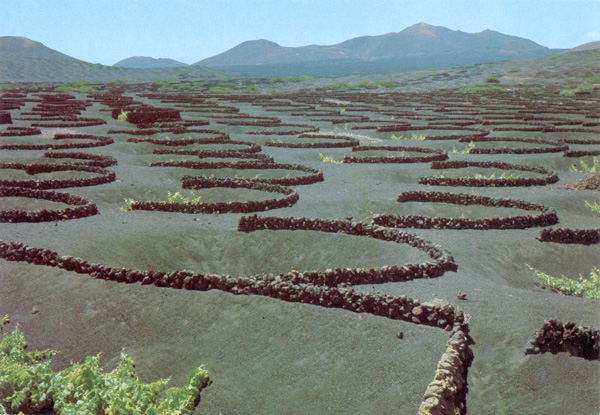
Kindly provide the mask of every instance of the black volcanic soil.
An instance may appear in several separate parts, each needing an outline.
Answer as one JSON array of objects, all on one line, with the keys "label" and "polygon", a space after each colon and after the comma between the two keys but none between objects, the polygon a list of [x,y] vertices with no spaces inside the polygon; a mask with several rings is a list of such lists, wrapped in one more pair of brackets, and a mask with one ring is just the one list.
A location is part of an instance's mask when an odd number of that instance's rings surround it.
[{"label": "black volcanic soil", "polygon": [[[61,351],[54,359],[55,370],[99,352],[104,366],[113,368],[123,348],[133,357],[144,382],[170,376],[174,385],[181,385],[191,368],[205,364],[214,382],[204,392],[195,414],[415,414],[448,341],[448,331],[372,315],[258,296],[238,296],[217,290],[202,292],[99,280],[57,268],[0,260],[0,314],[9,313],[27,336],[31,350],[49,348]],[[375,126],[405,123],[417,126],[460,118],[476,119],[472,127],[499,137],[540,137],[556,141],[569,138],[598,139],[597,122],[598,92],[566,98],[545,78],[542,84],[499,95],[465,95],[449,90],[411,94],[305,91],[287,95],[199,96],[208,105],[233,107],[252,117],[276,117],[283,122],[315,125],[324,133],[353,134],[361,144],[421,147],[448,151],[450,160],[495,161],[546,168],[557,173],[560,182],[541,186],[505,187],[460,187],[419,185],[418,178],[444,172],[430,169],[430,163],[333,164],[321,161],[320,153],[338,160],[353,154],[350,148],[288,148],[263,146],[260,152],[280,163],[296,163],[323,171],[324,181],[292,187],[300,197],[294,206],[257,213],[261,216],[305,217],[370,223],[375,214],[415,214],[460,217],[456,206],[434,203],[404,205],[395,201],[399,194],[409,190],[454,192],[535,202],[556,210],[561,228],[598,228],[599,217],[585,208],[584,201],[600,202],[597,190],[578,184],[588,175],[568,171],[573,161],[559,153],[523,154],[452,154],[453,147],[465,148],[458,140],[390,141],[391,133],[359,128],[361,124],[308,121],[311,116],[294,115],[283,105],[314,106],[316,110],[356,112],[368,117]],[[137,210],[124,212],[125,198],[166,200],[168,192],[181,191],[181,178],[186,175],[213,175],[221,177],[282,178],[286,172],[252,170],[149,167],[152,161],[201,160],[197,156],[152,154],[154,150],[174,147],[127,141],[133,134],[109,134],[110,130],[136,131],[133,125],[110,117],[109,107],[89,95],[73,94],[74,99],[91,103],[79,116],[104,119],[107,124],[87,127],[41,128],[43,134],[27,137],[27,144],[48,143],[56,131],[111,137],[115,143],[100,147],[69,150],[113,157],[118,164],[107,168],[118,180],[96,186],[57,189],[96,203],[99,215],[59,222],[0,223],[2,241],[13,241],[114,267],[163,271],[182,270],[238,276],[336,268],[363,268],[422,263],[429,257],[410,246],[358,236],[308,231],[267,230],[245,233],[236,231],[241,214],[188,214]],[[599,413],[600,363],[560,354],[525,355],[524,348],[537,330],[550,318],[592,327],[600,326],[599,300],[562,296],[539,287],[527,264],[553,275],[577,278],[599,264],[600,246],[538,242],[540,227],[525,229],[493,230],[405,229],[450,250],[459,269],[436,278],[354,287],[355,291],[402,295],[434,304],[450,303],[466,312],[474,341],[474,360],[469,372],[468,411],[475,414]],[[518,119],[530,126],[537,122],[547,125],[560,118],[579,122],[545,131],[491,131],[502,124],[484,125],[483,119],[529,109],[541,121]],[[257,143],[285,141],[287,136],[246,134],[250,131],[273,131],[272,127],[217,124],[219,112],[206,110],[200,118],[211,121],[207,127],[230,135],[231,139]],[[215,188],[195,191],[205,202],[262,200],[274,196],[256,191]],[[44,158],[44,150],[0,150],[5,163],[62,163],[66,160]],[[462,213],[478,218],[533,214],[516,209],[469,206]],[[27,126],[37,121],[18,119],[40,102],[34,91],[25,91],[28,101],[11,111],[13,126]],[[157,108],[174,106],[129,90],[126,95]],[[446,170],[455,176],[480,173],[501,175],[502,169],[477,170]],[[27,202],[26,209],[68,207],[52,202]],[[170,131],[136,138],[195,137],[193,131],[180,136]],[[14,209],[20,201],[0,197],[1,210]],[[436,135],[472,134],[455,126]],[[574,145],[572,149],[599,150],[600,144]],[[66,172],[46,173],[38,179],[63,178]],[[0,137],[0,145],[19,143],[15,137]],[[16,170],[2,170],[0,179],[9,181]],[[183,120],[196,119],[193,112],[181,112]],[[239,152],[226,161],[248,160]],[[538,173],[509,172],[529,177],[543,177]],[[412,112],[394,117],[381,111]],[[466,300],[457,300],[458,292],[466,294]],[[589,164],[594,157],[581,158]]]}]

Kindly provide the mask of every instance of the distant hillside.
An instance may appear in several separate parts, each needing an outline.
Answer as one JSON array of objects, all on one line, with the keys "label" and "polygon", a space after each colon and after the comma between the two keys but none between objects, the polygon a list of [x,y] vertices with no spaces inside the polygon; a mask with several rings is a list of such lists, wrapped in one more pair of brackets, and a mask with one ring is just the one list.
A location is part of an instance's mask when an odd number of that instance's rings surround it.
[{"label": "distant hillside", "polygon": [[151,81],[175,77],[182,80],[191,79],[217,78],[232,75],[221,70],[199,66],[192,67],[188,66],[139,69],[110,66],[95,64],[79,60],[47,47],[41,43],[22,37],[0,37],[0,82],[63,82],[69,80],[89,80],[103,82],[119,79],[127,79],[131,81]]},{"label": "distant hillside", "polygon": [[589,50],[600,49],[600,41],[593,41],[595,42],[590,42],[580,45],[569,50],[570,51],[582,51]]},{"label": "distant hillside", "polygon": [[390,33],[378,36],[365,36],[351,39],[335,45],[324,46],[314,45],[299,47],[284,47],[267,40],[248,41],[218,55],[200,61],[193,64],[221,68],[254,75],[311,74],[329,74],[359,72],[387,72],[420,69],[437,66],[453,66],[537,57],[560,52],[559,50],[552,50],[529,40],[488,30],[473,34],[448,29],[444,27],[420,23],[396,33]]},{"label": "distant hillside", "polygon": [[50,60],[59,60],[71,62],[83,62],[55,50],[49,48],[39,42],[34,41],[24,37],[17,37],[8,36],[4,37],[0,37],[0,55],[3,59],[26,58],[30,58]]},{"label": "distant hillside", "polygon": [[122,60],[118,62],[113,65],[114,67],[133,68],[161,68],[182,67],[189,66],[186,64],[172,59],[162,58],[158,58],[139,56],[134,56]]}]

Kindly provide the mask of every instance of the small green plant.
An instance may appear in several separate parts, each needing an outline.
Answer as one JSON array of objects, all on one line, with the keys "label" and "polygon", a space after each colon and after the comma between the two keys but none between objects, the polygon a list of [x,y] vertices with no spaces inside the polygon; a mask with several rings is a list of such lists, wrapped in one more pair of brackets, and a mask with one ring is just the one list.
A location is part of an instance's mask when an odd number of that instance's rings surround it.
[{"label": "small green plant", "polygon": [[595,213],[600,214],[600,204],[598,203],[591,203],[587,201],[584,201],[585,204],[588,209]]},{"label": "small green plant", "polygon": [[[107,414],[190,415],[198,404],[201,390],[210,384],[209,373],[202,367],[192,370],[183,387],[166,389],[169,380],[165,379],[147,384],[141,383],[136,373],[134,361],[125,353],[121,353],[117,368],[109,373],[101,373],[98,356],[87,356],[83,363],[73,365],[55,374],[49,364],[56,352],[51,350],[39,351],[26,351],[27,343],[24,334],[17,328],[5,336],[0,329],[0,394],[12,411],[38,412],[47,408],[53,409],[58,415],[96,415]],[[3,326],[9,323],[9,316],[4,316],[1,322]],[[164,397],[158,398],[160,393],[164,393]]]},{"label": "small green plant", "polygon": [[127,121],[128,113],[130,112],[123,110],[121,110],[121,113],[117,116],[118,121]]},{"label": "small green plant", "polygon": [[451,152],[451,153],[456,154],[469,154],[470,150],[474,148],[475,148],[475,146],[474,142],[470,142],[465,149],[461,150],[459,150],[455,147],[454,146]]},{"label": "small green plant", "polygon": [[17,87],[17,86],[11,83],[0,83],[0,90],[16,89]]},{"label": "small green plant", "polygon": [[192,197],[188,198],[184,196],[179,192],[171,193],[169,190],[168,195],[168,202],[171,203],[194,204],[196,204],[200,203],[201,197],[200,195],[195,195],[197,194],[192,193]]},{"label": "small green plant", "polygon": [[251,94],[255,93],[259,93],[262,91],[257,86],[251,85],[253,86],[249,86],[241,90],[242,93],[251,93]]},{"label": "small green plant", "polygon": [[592,164],[592,166],[590,166],[583,160],[580,161],[581,166],[581,170],[580,170],[574,165],[571,166],[570,171],[573,172],[597,173],[600,173],[600,163],[598,158],[594,158]]},{"label": "small green plant", "polygon": [[320,152],[319,156],[322,162],[338,164],[340,164],[344,162],[342,161],[337,160],[330,156],[326,156],[321,153]]},{"label": "small green plant", "polygon": [[135,202],[135,200],[131,198],[127,198],[125,199],[124,199],[126,206],[127,207],[121,207],[119,211],[124,212],[132,210],[132,206]]},{"label": "small green plant", "polygon": [[550,289],[561,294],[596,299],[600,299],[600,269],[595,267],[591,270],[589,278],[585,278],[581,274],[579,279],[577,280],[564,277],[555,277],[547,274],[528,265],[527,266],[539,280],[542,286]]},{"label": "small green plant", "polygon": [[424,135],[418,135],[413,133],[410,137],[404,136],[402,135],[396,136],[392,134],[391,139],[394,140],[404,140],[421,141],[426,139],[426,136]]}]

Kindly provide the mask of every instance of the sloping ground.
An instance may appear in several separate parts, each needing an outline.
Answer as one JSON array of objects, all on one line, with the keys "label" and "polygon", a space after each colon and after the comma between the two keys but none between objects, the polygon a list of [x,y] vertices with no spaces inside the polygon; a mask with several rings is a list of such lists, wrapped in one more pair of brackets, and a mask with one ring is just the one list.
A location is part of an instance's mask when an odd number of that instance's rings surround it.
[{"label": "sloping ground", "polygon": [[[524,348],[537,330],[550,318],[598,328],[599,301],[563,296],[540,288],[526,265],[574,279],[598,265],[599,245],[542,243],[536,239],[544,225],[529,227],[529,216],[540,212],[510,207],[472,205],[462,208],[446,203],[396,201],[406,191],[463,193],[537,204],[554,211],[561,227],[598,228],[598,216],[585,207],[584,200],[599,202],[597,191],[562,189],[587,177],[568,169],[582,159],[590,166],[594,156],[565,157],[562,150],[598,151],[598,90],[558,95],[584,81],[558,78],[593,72],[595,67],[567,57],[548,61],[530,86],[512,86],[511,91],[468,94],[449,88],[420,93],[305,90],[290,94],[224,95],[160,93],[143,85],[107,87],[96,94],[61,94],[24,90],[4,94],[1,102],[14,123],[0,126],[3,163],[25,163],[2,166],[0,180],[12,187],[42,187],[80,197],[97,206],[99,214],[65,221],[1,223],[2,239],[57,252],[60,267],[0,259],[0,314],[10,313],[30,339],[30,347],[59,349],[55,370],[99,352],[106,367],[113,367],[122,348],[128,350],[145,382],[167,376],[180,385],[190,369],[205,363],[214,383],[204,391],[196,414],[309,414],[416,413],[449,339],[448,318],[428,320],[422,314],[454,305],[449,315],[465,318],[474,341],[466,401],[470,414],[598,413],[599,362],[559,354],[525,355]],[[334,231],[333,225],[368,230],[376,214],[433,216],[477,220],[514,217],[515,229],[464,230],[419,228],[418,217],[407,230],[375,229],[381,237],[405,230],[448,250],[459,269],[403,282],[397,267],[430,261],[428,254],[405,243]],[[258,202],[283,196],[263,190],[232,188],[181,189],[183,176],[227,177],[234,183],[278,181],[300,197],[292,205],[264,212],[195,214],[128,209],[125,199],[166,201],[171,191],[207,205],[217,202],[251,209]],[[307,230],[310,220],[293,229],[237,231],[240,218],[257,213],[258,217],[333,219],[321,231]],[[449,161],[511,163],[512,167],[433,169],[429,162],[412,162],[419,151],[397,150],[398,145],[447,153]],[[246,295],[234,295],[242,280],[177,281],[151,271],[172,271],[254,277]],[[77,257],[88,263],[140,271],[141,281],[129,284],[115,282],[130,275],[107,274],[66,271],[81,262],[60,256]],[[1,197],[2,209],[55,210],[71,207],[31,198]],[[481,182],[497,186],[430,186],[422,178],[443,175],[448,178],[489,177]],[[329,163],[359,154],[357,143],[389,147],[369,150],[365,156],[395,159],[384,163]],[[345,308],[321,295],[326,280],[332,293],[353,289]],[[389,308],[369,304],[384,298],[406,304],[390,318],[380,315]],[[440,72],[424,73],[419,87],[449,85]],[[355,275],[377,275],[378,279],[348,286],[330,281]],[[179,109],[182,119],[160,120],[161,108]],[[138,126],[110,116],[135,112]],[[391,136],[426,135],[426,140],[390,140]],[[471,141],[475,149],[496,149],[496,154],[467,153]],[[257,293],[253,287],[272,278],[275,283]],[[57,159],[57,152],[102,155],[103,159],[71,154]],[[299,177],[311,177],[311,183],[284,184]],[[312,170],[298,171],[281,164],[301,165]],[[320,270],[315,274],[287,274],[291,271]],[[527,186],[504,186],[507,180],[515,180]],[[484,76],[478,68],[464,68],[479,77]],[[543,168],[546,172],[528,171],[521,166]],[[184,163],[179,165],[151,165],[158,162]],[[295,298],[297,286],[307,290]],[[193,289],[168,289],[167,284]],[[503,172],[514,177],[499,180]],[[64,187],[85,183],[95,186]]]}]

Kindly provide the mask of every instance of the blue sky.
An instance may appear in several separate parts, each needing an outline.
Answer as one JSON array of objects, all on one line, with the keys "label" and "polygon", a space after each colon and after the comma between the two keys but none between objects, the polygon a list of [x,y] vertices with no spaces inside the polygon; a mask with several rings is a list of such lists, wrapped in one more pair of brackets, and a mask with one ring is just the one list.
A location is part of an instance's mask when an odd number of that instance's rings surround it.
[{"label": "blue sky", "polygon": [[169,58],[189,63],[223,52],[246,40],[267,39],[284,46],[301,46],[311,44],[334,44],[353,37],[397,32],[416,23],[423,22],[472,33],[487,29],[530,39],[544,46],[555,48],[568,48],[600,39],[600,0],[363,0],[67,0],[0,0],[0,36],[24,36],[71,56],[85,61],[111,65],[122,59],[135,55]]}]

